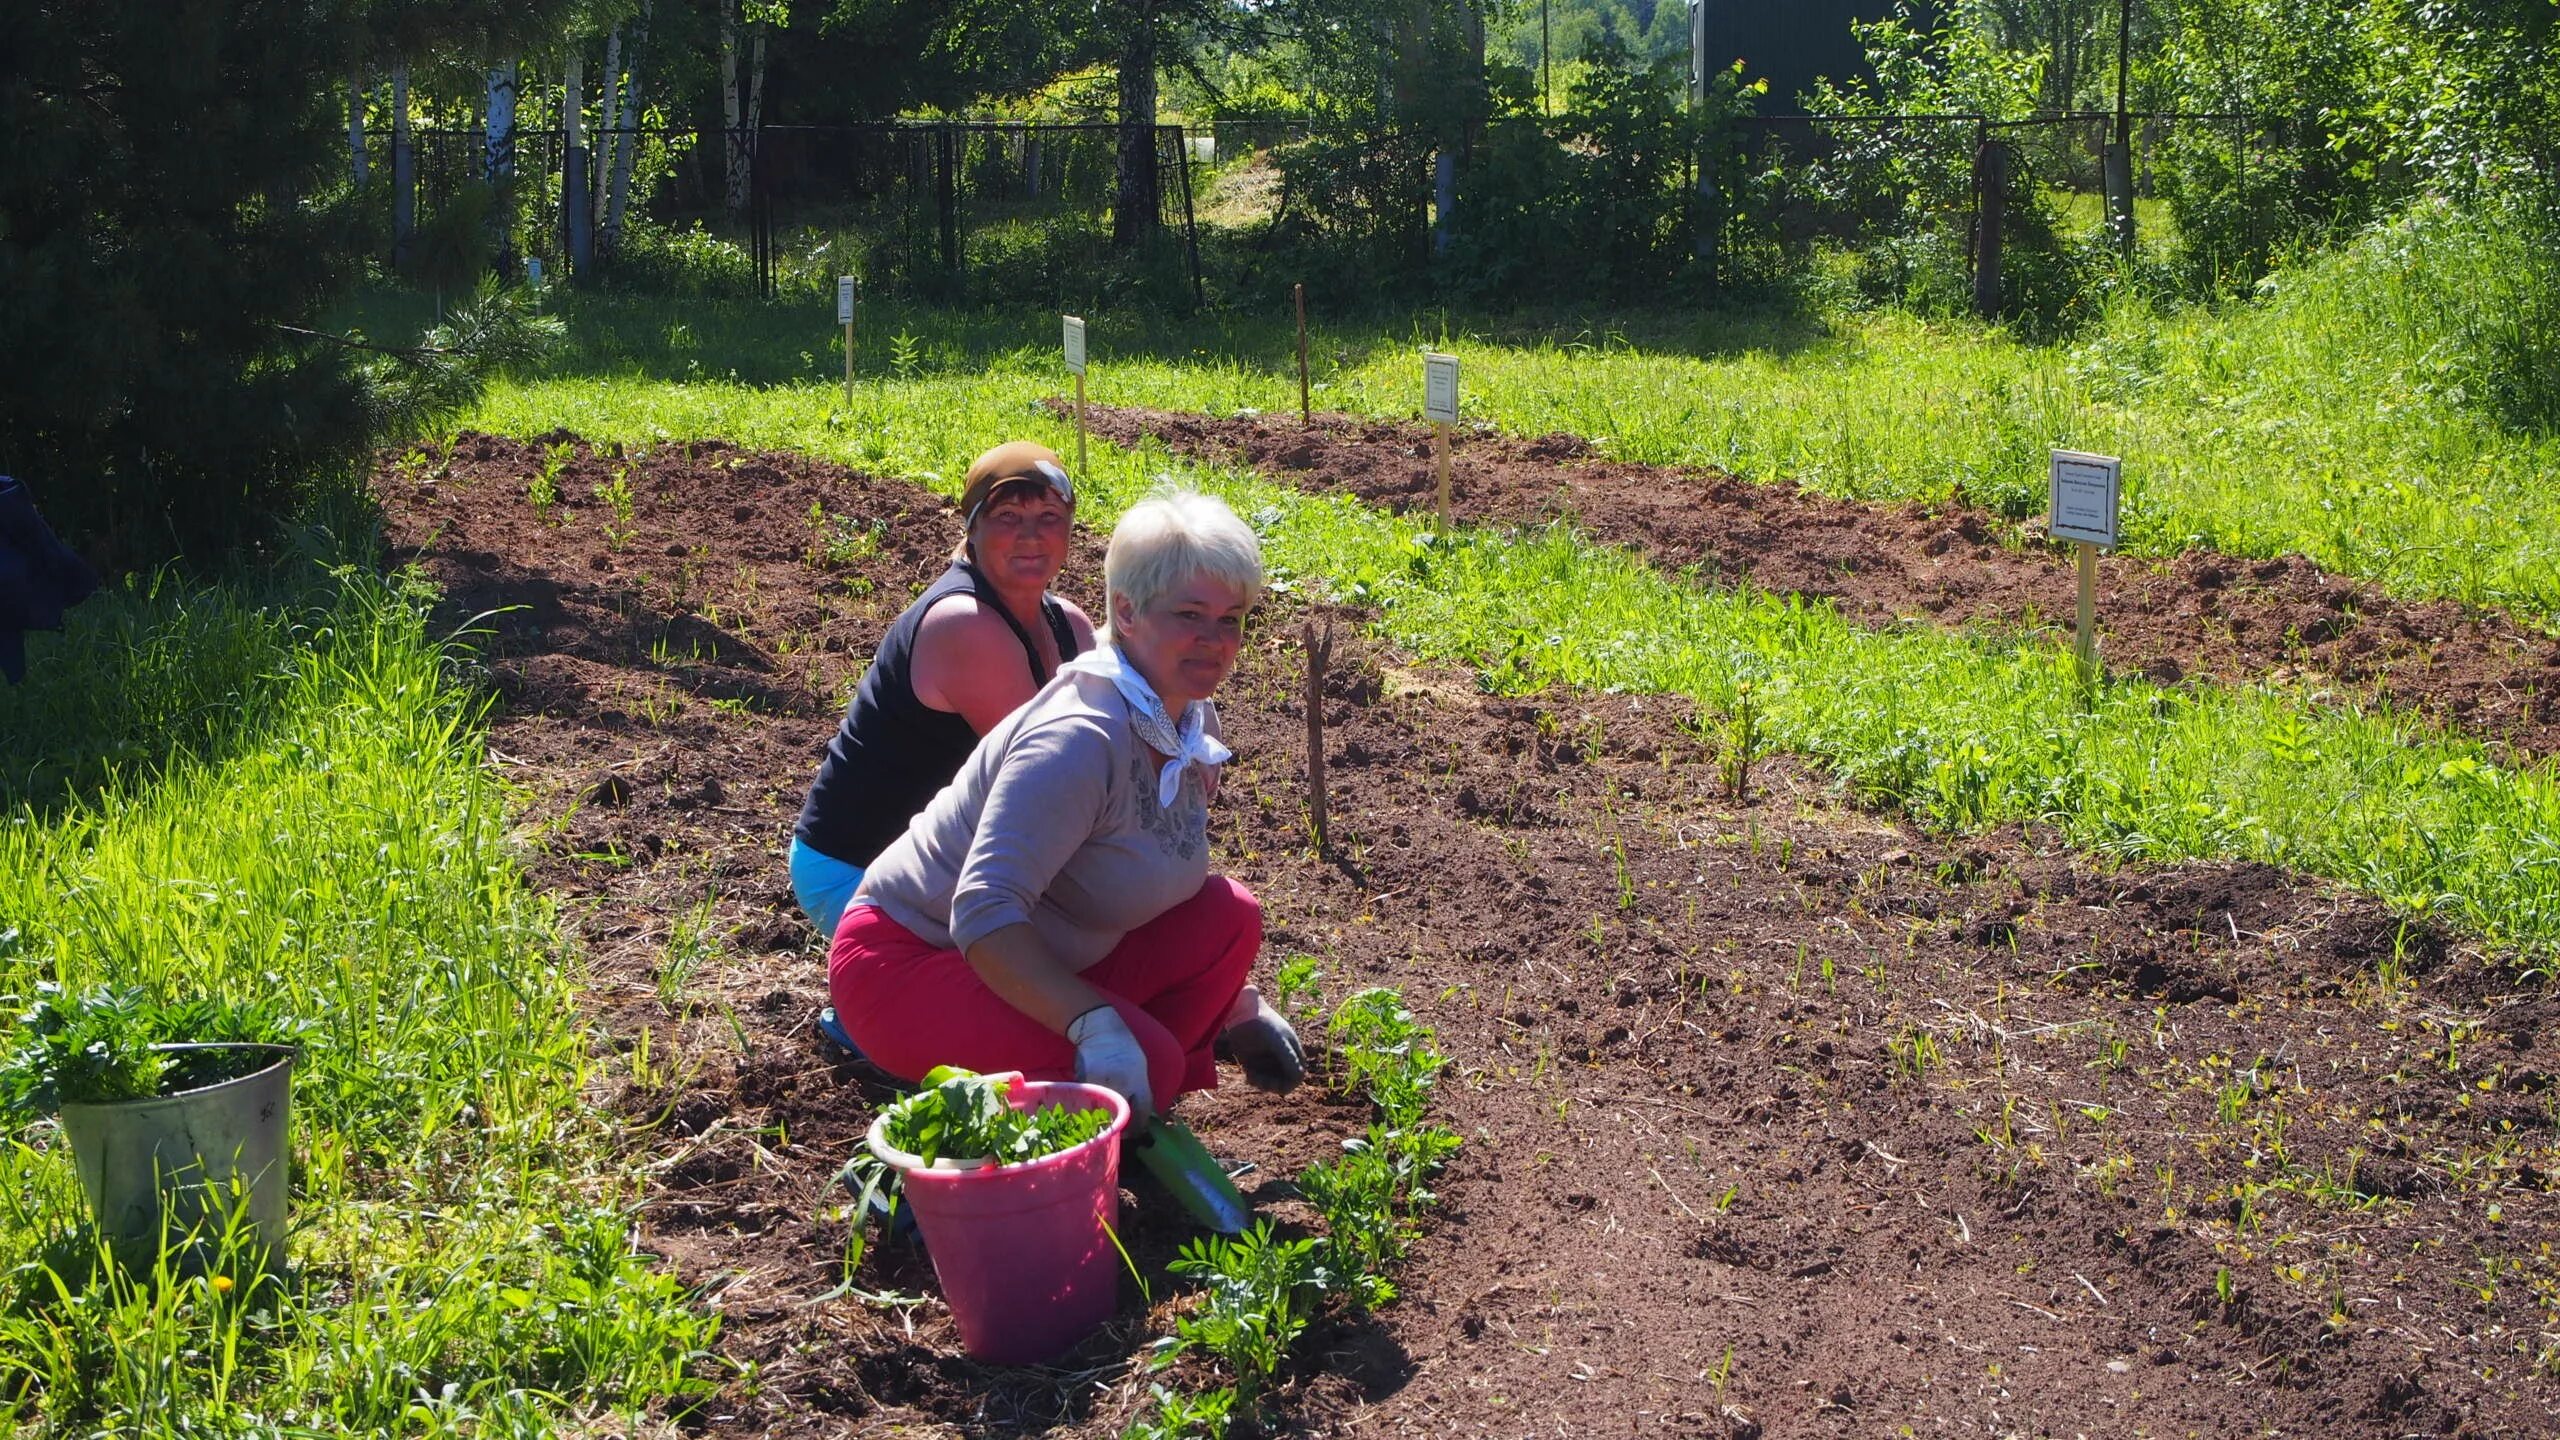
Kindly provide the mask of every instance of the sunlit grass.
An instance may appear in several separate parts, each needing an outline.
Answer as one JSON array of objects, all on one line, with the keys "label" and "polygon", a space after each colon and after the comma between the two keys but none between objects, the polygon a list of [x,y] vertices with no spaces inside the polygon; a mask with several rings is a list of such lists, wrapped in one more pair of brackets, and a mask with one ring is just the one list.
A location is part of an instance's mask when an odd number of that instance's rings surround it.
[{"label": "sunlit grass", "polygon": [[[2280,276],[2257,305],[2166,313],[2119,303],[2094,332],[2057,347],[2023,346],[1995,330],[1889,314],[1817,316],[1784,309],[1585,318],[1540,311],[1495,323],[1433,313],[1391,321],[1333,319],[1317,294],[1310,350],[1317,407],[1407,419],[1419,414],[1421,348],[1447,348],[1465,362],[1465,411],[1510,432],[1573,432],[1630,461],[1712,466],[1853,498],[1889,501],[1962,496],[2020,518],[2040,514],[2050,449],[2089,449],[2125,457],[2128,549],[2151,554],[2204,545],[2247,556],[2298,551],[2336,572],[2375,580],[2397,594],[2511,607],[2540,624],[2560,613],[2560,436],[2517,427],[2484,401],[2482,328],[2498,321],[2510,243],[2476,222],[2426,214]],[[842,376],[831,313],[823,307],[569,297],[576,342],[558,377],[821,386]],[[1095,401],[1203,410],[1295,408],[1294,333],[1278,310],[1189,320],[1150,314],[1089,313]],[[1028,394],[1062,391],[1055,315],[1027,310],[940,312],[879,306],[866,311],[859,352],[866,379],[939,382],[979,374]]]},{"label": "sunlit grass", "polygon": [[[1258,521],[1276,566],[1296,584],[1376,605],[1380,631],[1414,653],[1476,667],[1487,687],[1506,691],[1548,683],[1685,694],[1720,714],[1748,679],[1770,744],[1820,758],[1863,795],[1948,829],[2033,820],[2102,853],[2154,860],[2234,856],[2291,867],[2365,887],[2412,914],[2439,914],[2488,937],[2543,953],[2560,942],[2560,790],[2549,767],[2502,770],[2477,745],[2404,718],[2281,687],[2184,691],[2119,679],[2084,711],[2066,655],[2056,647],[1914,629],[1872,634],[1820,604],[1698,587],[1560,531],[1433,537],[1423,522],[1180,461],[1152,444],[1133,452],[1095,445],[1083,522],[1102,529],[1118,509],[1166,473],[1206,481]],[[602,439],[729,437],[751,445],[796,448],[952,490],[970,457],[997,438],[1023,434],[1072,452],[1072,430],[1036,403],[1056,387],[1039,364],[1020,358],[978,373],[864,381],[851,408],[828,386],[669,385],[643,379],[540,381],[501,388],[470,422],[519,435],[561,426]],[[1231,365],[1127,367],[1126,389],[1207,409],[1267,400],[1268,380]]]},{"label": "sunlit grass", "polygon": [[484,764],[476,701],[455,685],[417,599],[355,567],[329,572],[295,561],[279,573],[202,586],[168,582],[99,596],[75,612],[68,637],[39,639],[26,687],[0,693],[0,731],[16,764],[0,819],[0,993],[26,996],[39,981],[269,1000],[311,1027],[295,1076],[292,1267],[282,1280],[222,1292],[203,1280],[127,1279],[97,1267],[67,1149],[49,1124],[0,1142],[0,1410],[45,1434],[308,1433],[532,1433],[679,1392],[712,1323],[630,1247],[625,1173],[608,1128],[582,1100],[589,1065],[576,970],[510,858],[505,797]]}]

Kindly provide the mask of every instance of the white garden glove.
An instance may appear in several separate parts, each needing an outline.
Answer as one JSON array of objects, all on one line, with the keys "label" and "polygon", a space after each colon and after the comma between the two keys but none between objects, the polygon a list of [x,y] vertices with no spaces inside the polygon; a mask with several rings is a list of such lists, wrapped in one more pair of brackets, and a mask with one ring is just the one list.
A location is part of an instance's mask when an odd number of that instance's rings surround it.
[{"label": "white garden glove", "polygon": [[1285,1094],[1303,1080],[1305,1066],[1301,1044],[1289,1021],[1251,986],[1245,986],[1230,1013],[1230,1023],[1220,1036],[1227,1050],[1241,1066],[1248,1082],[1257,1088]]},{"label": "white garden glove", "polygon": [[1075,1077],[1078,1081],[1104,1086],[1122,1094],[1131,1108],[1133,1125],[1151,1116],[1155,1108],[1148,1081],[1148,1063],[1142,1047],[1113,1007],[1101,1004],[1077,1017],[1068,1027],[1067,1037],[1076,1047]]}]

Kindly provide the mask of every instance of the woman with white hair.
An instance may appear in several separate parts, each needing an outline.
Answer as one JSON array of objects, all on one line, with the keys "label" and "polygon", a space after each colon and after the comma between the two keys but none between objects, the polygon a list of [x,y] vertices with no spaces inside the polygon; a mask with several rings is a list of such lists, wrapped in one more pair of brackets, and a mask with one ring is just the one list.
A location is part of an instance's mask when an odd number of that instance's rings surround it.
[{"label": "woman with white hair", "polygon": [[1287,1090],[1304,1072],[1296,1034],[1246,980],[1262,934],[1260,903],[1239,884],[1208,872],[1206,807],[1227,752],[1211,696],[1236,665],[1246,614],[1265,584],[1258,540],[1221,500],[1177,491],[1135,504],[1115,527],[1104,566],[1109,617],[1097,644],[985,735],[954,778],[870,865],[836,932],[829,965],[831,997],[843,1029],[876,1066],[912,1080],[937,1065],[1091,1081],[1120,1091],[1142,1115],[1215,1083],[1214,1049],[1224,1046],[1257,1086]]}]

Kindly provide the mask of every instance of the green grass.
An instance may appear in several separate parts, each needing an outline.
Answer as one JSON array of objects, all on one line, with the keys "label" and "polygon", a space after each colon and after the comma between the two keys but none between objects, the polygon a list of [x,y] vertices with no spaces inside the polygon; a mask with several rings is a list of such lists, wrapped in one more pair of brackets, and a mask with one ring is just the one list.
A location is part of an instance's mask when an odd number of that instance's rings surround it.
[{"label": "green grass", "polygon": [[224,1292],[205,1279],[121,1276],[99,1264],[65,1146],[49,1124],[0,1139],[0,1405],[35,1434],[236,1433],[258,1424],[297,1434],[547,1433],[678,1393],[714,1325],[629,1246],[627,1180],[606,1124],[580,1099],[589,1064],[573,966],[509,858],[505,797],[483,764],[476,703],[455,687],[416,597],[355,567],[323,568],[308,558],[213,584],[166,580],[98,596],[75,612],[67,637],[37,637],[28,685],[0,693],[0,752],[13,757],[0,824],[0,993],[27,995],[37,981],[281,999],[287,1014],[313,1023],[294,1083],[293,1266],[284,1279]]},{"label": "green grass", "polygon": [[[2477,745],[2394,715],[2365,713],[2282,688],[2176,691],[2119,679],[2084,713],[2065,651],[2049,645],[1915,629],[1872,634],[1821,606],[1694,586],[1558,532],[1430,537],[1426,524],[1192,465],[1151,445],[1134,453],[1095,446],[1084,521],[1098,528],[1163,473],[1201,477],[1258,522],[1276,568],[1296,584],[1379,605],[1378,629],[1416,654],[1476,666],[1491,689],[1527,689],[1547,682],[1696,696],[1711,714],[1725,711],[1747,678],[1768,744],[1820,758],[1866,796],[1948,829],[2030,820],[2053,825],[2076,844],[2130,858],[2242,857],[2336,878],[2541,956],[2560,946],[2560,788],[2550,766],[2502,770]],[[1056,378],[1020,360],[977,374],[865,381],[850,412],[828,386],[670,385],[642,378],[545,380],[500,388],[469,421],[522,435],[559,427],[623,442],[714,436],[826,455],[951,489],[973,454],[1000,436],[1028,435],[1072,453],[1072,431],[1036,407]],[[1219,408],[1257,398],[1258,379],[1230,363],[1157,364],[1117,372],[1112,386],[1156,402]]]},{"label": "green grass", "polygon": [[[2548,355],[2519,279],[2534,263],[2515,240],[2485,222],[2427,212],[2280,276],[2256,305],[2165,313],[2122,302],[2093,333],[2058,347],[2025,346],[1994,330],[1886,314],[1816,316],[1792,310],[1473,321],[1453,316],[1335,322],[1317,294],[1312,354],[1317,406],[1379,416],[1418,416],[1422,346],[1448,348],[1464,360],[1466,412],[1512,432],[1571,431],[1628,460],[1713,466],[1863,500],[1969,498],[2019,517],[2041,514],[2049,450],[2062,446],[2125,456],[2128,549],[2163,554],[2202,544],[2249,557],[2298,550],[2334,572],[2371,579],[2402,596],[2504,606],[2548,626],[2560,611],[2560,434],[2517,418]],[[576,341],[555,372],[561,378],[820,386],[842,376],[829,307],[576,298],[568,302]],[[1292,333],[1280,310],[1185,321],[1150,315],[1091,314],[1094,400],[1203,409],[1296,406]],[[913,335],[910,375],[929,380],[984,371],[1027,392],[1061,389],[1055,316],[1031,311],[936,313],[876,306],[864,314],[863,374],[891,375],[891,336]]]}]

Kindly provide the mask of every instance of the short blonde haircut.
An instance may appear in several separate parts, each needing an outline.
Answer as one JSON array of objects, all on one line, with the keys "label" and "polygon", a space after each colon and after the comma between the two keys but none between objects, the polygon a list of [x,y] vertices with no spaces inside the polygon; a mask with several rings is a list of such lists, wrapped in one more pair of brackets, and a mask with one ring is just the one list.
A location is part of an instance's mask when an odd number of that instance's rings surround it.
[{"label": "short blonde haircut", "polygon": [[[1151,495],[1128,508],[1114,528],[1105,557],[1106,623],[1117,607],[1109,602],[1127,598],[1133,610],[1144,611],[1168,592],[1194,576],[1206,575],[1242,590],[1248,605],[1259,598],[1265,588],[1265,575],[1258,538],[1222,499],[1196,491],[1170,488]],[[1100,642],[1110,643],[1110,626],[1107,622]]]}]

